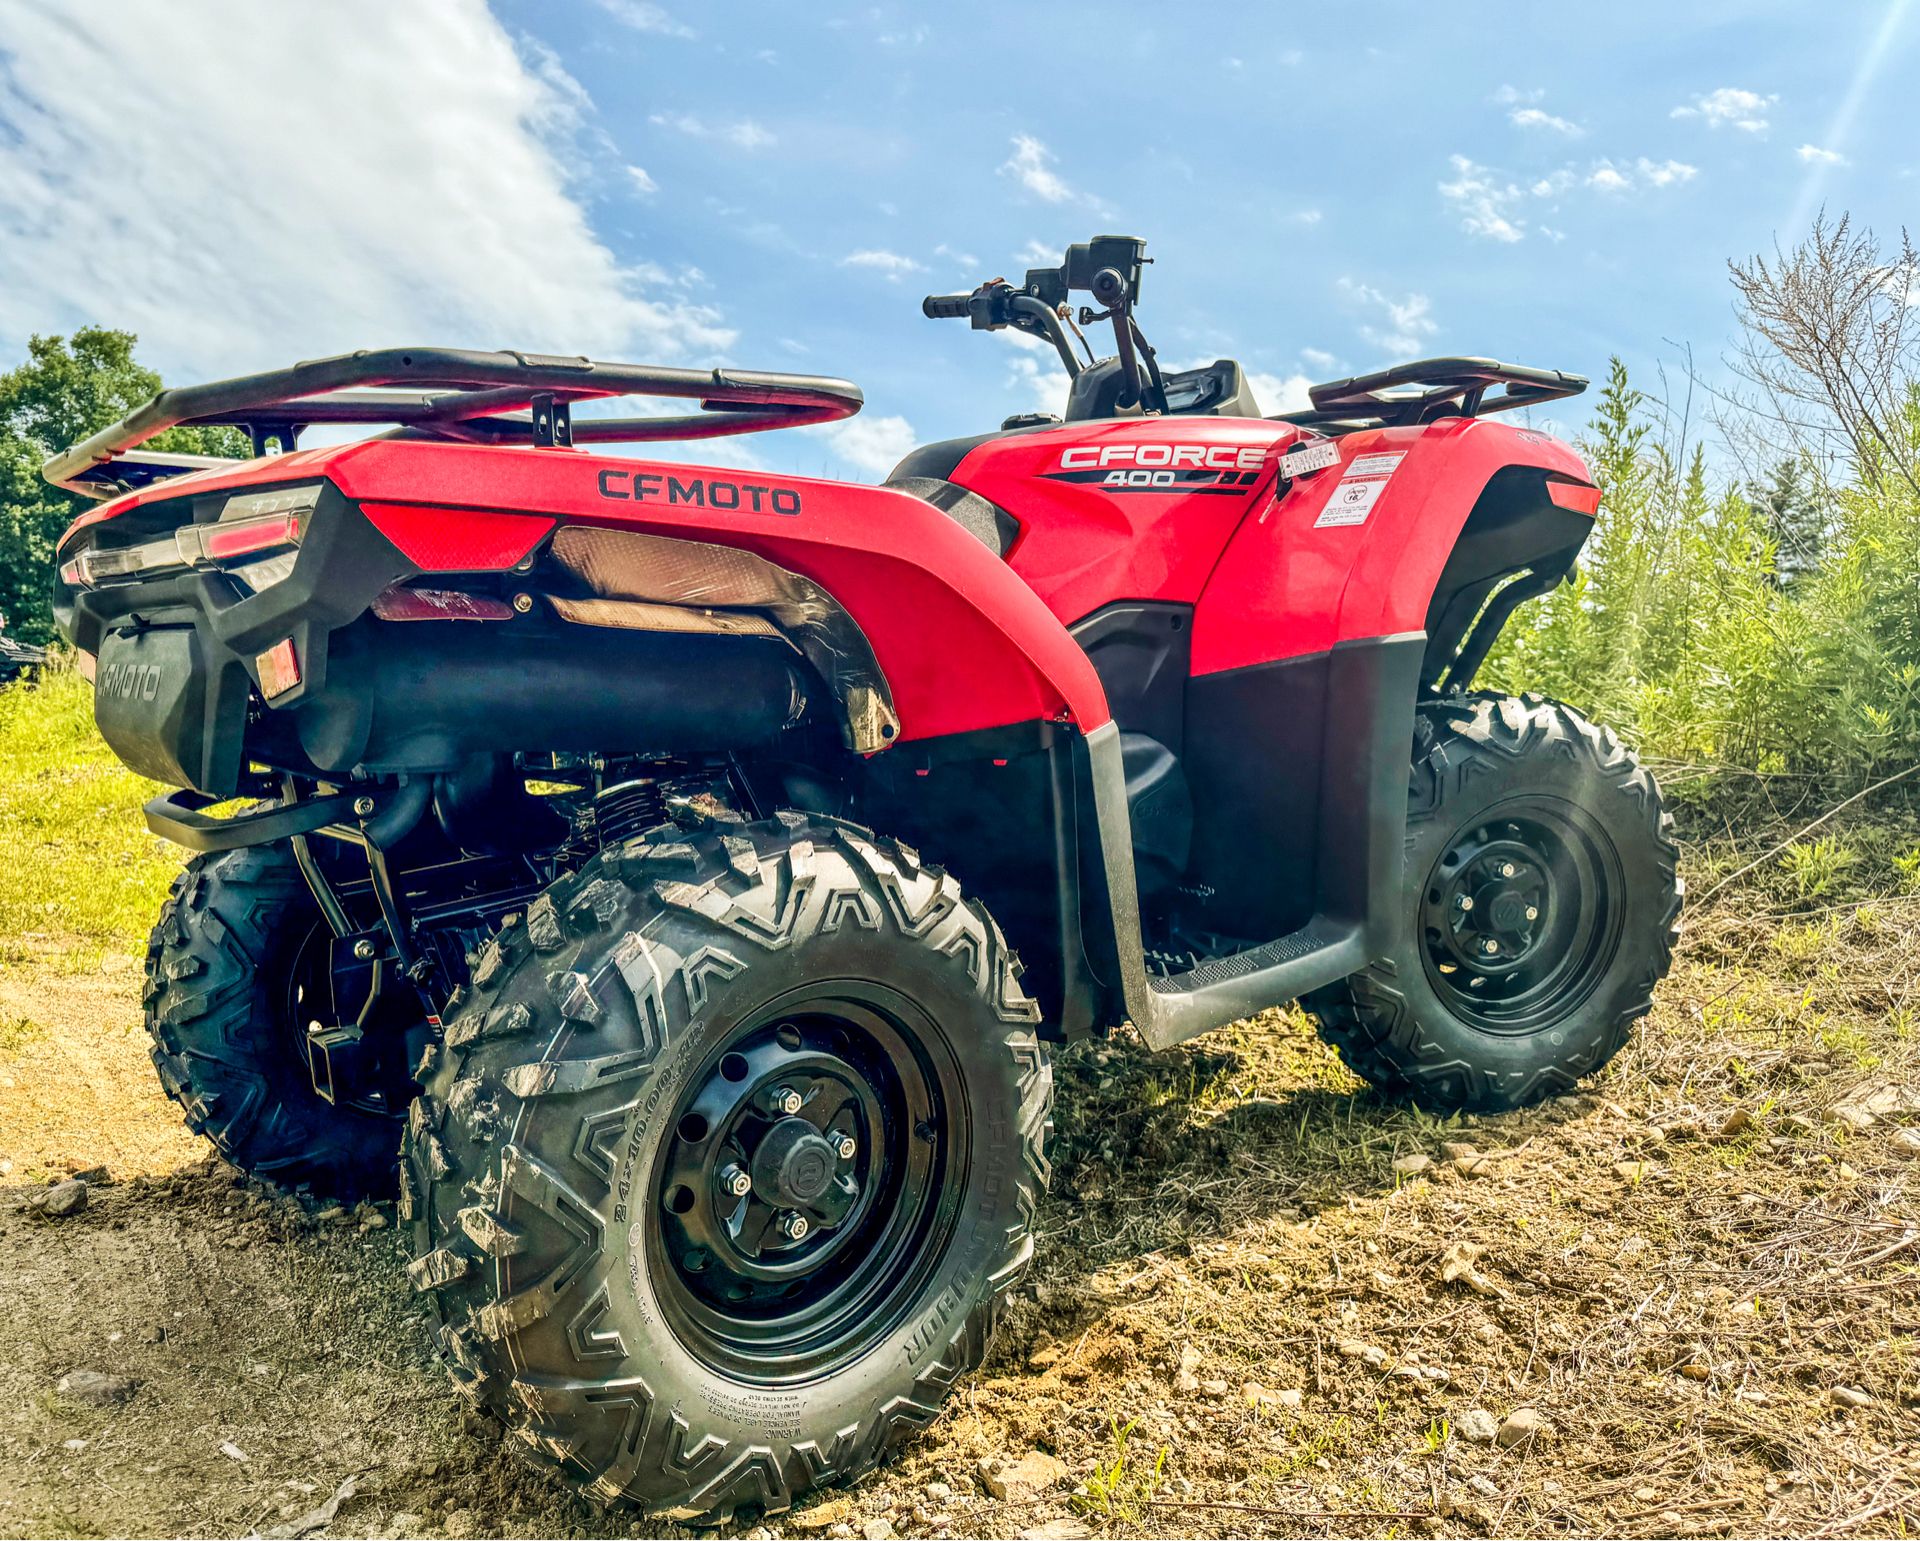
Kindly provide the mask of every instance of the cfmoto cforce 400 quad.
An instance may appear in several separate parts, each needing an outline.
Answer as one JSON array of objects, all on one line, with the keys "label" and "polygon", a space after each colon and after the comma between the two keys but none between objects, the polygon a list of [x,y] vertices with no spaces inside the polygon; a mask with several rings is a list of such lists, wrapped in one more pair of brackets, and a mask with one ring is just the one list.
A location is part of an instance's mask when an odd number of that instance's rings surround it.
[{"label": "cfmoto cforce 400 quad", "polygon": [[[849,417],[863,398],[839,379],[424,348],[371,351],[165,394],[47,466],[52,482],[105,498],[60,543],[58,614],[95,683],[98,728],[127,765],[176,789],[148,805],[151,827],[192,850],[148,948],[147,1020],[164,1086],[227,1158],[251,1172],[339,1193],[395,1192],[457,1387],[590,1494],[684,1517],[781,1510],[809,1486],[851,1478],[928,1420],[985,1351],[998,1304],[1026,1266],[1047,1169],[1051,1044],[1130,1022],[1157,1049],[1293,998],[1381,1092],[1442,1109],[1504,1110],[1568,1088],[1615,1053],[1667,968],[1681,892],[1657,786],[1615,736],[1553,701],[1475,692],[1473,676],[1515,606],[1562,581],[1590,531],[1600,492],[1569,447],[1497,414],[1580,391],[1581,378],[1474,358],[1431,359],[1313,388],[1311,410],[1264,416],[1237,362],[1164,371],[1138,323],[1143,244],[1102,236],[1050,267],[925,302],[925,312],[1050,343],[1070,378],[1065,412],[914,450],[879,487],[601,454],[605,443],[705,438]],[[138,447],[176,423],[244,428],[254,458],[212,462]],[[684,400],[679,415],[573,415],[575,405],[637,395]],[[302,430],[346,423],[377,435],[303,450]],[[1114,355],[1094,360],[1084,331],[1108,323]]]}]

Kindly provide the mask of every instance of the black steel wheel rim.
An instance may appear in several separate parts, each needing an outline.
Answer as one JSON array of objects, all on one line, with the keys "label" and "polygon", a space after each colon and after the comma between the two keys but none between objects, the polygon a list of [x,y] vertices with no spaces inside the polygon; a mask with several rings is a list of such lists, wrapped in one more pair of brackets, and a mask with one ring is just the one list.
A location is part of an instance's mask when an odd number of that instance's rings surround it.
[{"label": "black steel wheel rim", "polygon": [[1521,1035],[1547,1030],[1579,1009],[1609,968],[1619,945],[1623,893],[1620,860],[1610,837],[1585,811],[1560,799],[1529,797],[1504,801],[1455,831],[1428,877],[1420,898],[1418,922],[1427,977],[1445,1004],[1458,1016],[1485,1030]]},{"label": "black steel wheel rim", "polygon": [[818,981],[781,998],[735,1027],[689,1078],[657,1157],[651,1187],[653,1218],[646,1230],[665,1320],[682,1344],[711,1367],[748,1380],[789,1381],[814,1377],[853,1360],[894,1329],[919,1298],[959,1212],[970,1130],[956,1064],[926,1012],[894,990],[866,981]]},{"label": "black steel wheel rim", "polygon": [[[280,1027],[290,1053],[311,1081],[313,1050],[309,1039],[312,1032],[347,1024],[349,1005],[358,1014],[374,984],[374,964],[368,960],[341,964],[331,928],[317,920],[288,947],[284,959],[284,999]],[[368,1083],[335,1088],[334,1106],[390,1119],[415,1096],[418,1087],[406,1076],[404,1045],[379,1057],[380,1036],[392,1026],[390,1009],[371,1025],[375,1037],[357,1052],[374,1056],[378,1071]]]}]

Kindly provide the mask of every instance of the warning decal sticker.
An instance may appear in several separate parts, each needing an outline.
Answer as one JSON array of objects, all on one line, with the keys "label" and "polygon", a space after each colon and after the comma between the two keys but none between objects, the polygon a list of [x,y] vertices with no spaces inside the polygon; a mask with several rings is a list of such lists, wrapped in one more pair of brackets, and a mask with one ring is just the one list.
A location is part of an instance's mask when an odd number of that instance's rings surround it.
[{"label": "warning decal sticker", "polygon": [[1362,525],[1404,456],[1404,451],[1357,456],[1349,466],[1342,480],[1334,487],[1326,505],[1313,524],[1316,528]]}]

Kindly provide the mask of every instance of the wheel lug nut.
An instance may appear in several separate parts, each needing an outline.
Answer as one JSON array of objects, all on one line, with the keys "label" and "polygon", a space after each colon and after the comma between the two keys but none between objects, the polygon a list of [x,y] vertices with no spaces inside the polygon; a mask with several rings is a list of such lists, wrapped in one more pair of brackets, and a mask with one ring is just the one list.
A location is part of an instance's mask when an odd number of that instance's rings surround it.
[{"label": "wheel lug nut", "polygon": [[1516,875],[1518,869],[1513,862],[1503,862],[1499,868],[1499,874],[1502,878],[1511,879]]},{"label": "wheel lug nut", "polygon": [[1491,955],[1497,953],[1500,947],[1496,940],[1489,938],[1482,942],[1481,947],[1483,954]]},{"label": "wheel lug nut", "polygon": [[809,1230],[809,1223],[804,1216],[795,1213],[786,1215],[781,1225],[782,1232],[788,1239],[797,1241],[805,1237]]},{"label": "wheel lug nut", "polygon": [[1524,912],[1525,918],[1530,922],[1537,920],[1539,913],[1538,906],[1527,906]]},{"label": "wheel lug nut", "polygon": [[787,1086],[777,1086],[767,1090],[762,1096],[762,1106],[770,1113],[790,1116],[798,1113],[803,1103],[803,1099],[800,1093]]},{"label": "wheel lug nut", "polygon": [[744,1197],[752,1188],[752,1177],[738,1165],[730,1164],[719,1173],[720,1184],[725,1192],[735,1197]]},{"label": "wheel lug nut", "polygon": [[1474,900],[1470,895],[1462,894],[1457,897],[1456,903],[1458,908],[1465,913],[1474,909]]},{"label": "wheel lug nut", "polygon": [[835,1137],[834,1146],[836,1156],[842,1160],[851,1160],[855,1154],[857,1149],[856,1143],[852,1136],[847,1134],[840,1134]]}]

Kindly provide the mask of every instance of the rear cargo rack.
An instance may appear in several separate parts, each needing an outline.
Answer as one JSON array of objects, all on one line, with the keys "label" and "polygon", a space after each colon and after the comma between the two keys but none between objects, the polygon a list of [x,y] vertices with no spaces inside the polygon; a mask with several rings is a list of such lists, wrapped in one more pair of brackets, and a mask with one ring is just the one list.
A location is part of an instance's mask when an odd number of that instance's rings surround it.
[{"label": "rear cargo rack", "polygon": [[[1469,357],[1417,360],[1371,373],[1309,387],[1312,409],[1277,415],[1282,420],[1336,434],[1363,428],[1412,425],[1450,416],[1477,417],[1577,395],[1587,388],[1588,378],[1553,370],[1505,364],[1490,359]],[[1505,386],[1498,394],[1488,395],[1490,386]]]},{"label": "rear cargo rack", "polygon": [[[484,444],[533,444],[537,446],[698,439],[833,421],[855,415],[864,403],[859,387],[837,378],[723,369],[699,370],[599,362],[582,357],[427,348],[364,351],[296,364],[291,368],[163,391],[125,418],[47,461],[42,472],[52,484],[103,499],[168,477],[233,463],[210,457],[138,451],[138,446],[175,426],[233,426],[248,432],[255,455],[292,450],[302,430],[317,424],[394,425],[393,434]],[[628,396],[680,398],[699,401],[697,414],[572,418],[572,403]]]}]

